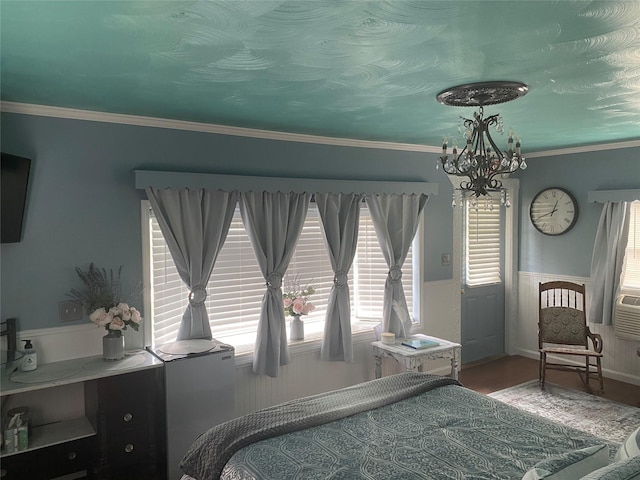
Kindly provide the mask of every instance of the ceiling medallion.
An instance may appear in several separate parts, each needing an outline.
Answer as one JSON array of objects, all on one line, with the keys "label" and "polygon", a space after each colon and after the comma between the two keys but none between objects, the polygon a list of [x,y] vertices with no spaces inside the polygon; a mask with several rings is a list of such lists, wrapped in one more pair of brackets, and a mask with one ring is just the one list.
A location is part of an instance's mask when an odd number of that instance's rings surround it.
[{"label": "ceiling medallion", "polygon": [[504,103],[524,96],[528,91],[528,86],[519,82],[495,81],[497,82],[483,82],[456,86],[440,92],[436,97],[439,102],[449,106],[465,106],[480,107],[474,114],[472,119],[461,117],[464,128],[465,147],[459,152],[454,138],[452,156],[447,155],[448,142],[446,136],[443,142],[442,155],[436,169],[440,163],[447,174],[469,178],[460,183],[460,190],[463,196],[469,191],[476,197],[489,195],[490,192],[501,192],[501,205],[510,206],[502,181],[496,176],[514,172],[519,168],[523,170],[527,167],[525,157],[521,155],[521,146],[520,137],[516,136],[514,147],[514,131],[509,130],[507,151],[502,151],[496,144],[490,134],[490,128],[494,128],[500,134],[504,133],[503,119],[498,113],[484,118],[484,106]]}]

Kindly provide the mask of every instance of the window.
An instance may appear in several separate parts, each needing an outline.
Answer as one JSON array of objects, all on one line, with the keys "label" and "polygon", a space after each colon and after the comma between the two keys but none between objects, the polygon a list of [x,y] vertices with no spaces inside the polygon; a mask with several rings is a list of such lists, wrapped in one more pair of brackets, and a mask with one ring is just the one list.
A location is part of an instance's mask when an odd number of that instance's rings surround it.
[{"label": "window", "polygon": [[621,283],[621,288],[626,291],[631,291],[634,293],[640,293],[640,201],[631,202],[630,216],[629,233],[627,247],[625,253],[625,258]]},{"label": "window", "polygon": [[465,205],[465,285],[474,286],[501,283],[501,272],[502,268],[501,261],[501,221],[503,213],[499,198],[487,197],[475,200],[466,200]]},{"label": "window", "polygon": [[[208,294],[206,305],[214,338],[233,344],[238,353],[253,351],[262,298],[265,291],[265,281],[258,267],[249,238],[245,230],[237,207],[227,238],[217,260],[207,288]],[[148,201],[143,201],[145,227],[149,234],[149,277],[146,306],[152,311],[148,318],[153,318],[151,343],[159,344],[174,341],[184,312],[186,308],[188,291],[179,276]],[[383,291],[388,269],[381,252],[368,209],[362,205],[359,235],[356,257],[349,275],[353,331],[369,330],[380,321],[382,315]],[[326,308],[334,276],[326,250],[320,217],[315,204],[311,202],[304,226],[288,269],[288,277],[293,278],[297,273],[302,284],[312,284],[316,291],[311,300],[317,309],[305,317],[305,338],[309,339],[322,337]],[[417,294],[421,277],[418,258],[414,258],[413,252],[420,250],[412,246],[405,262],[402,280],[411,316],[415,320],[419,298]]]}]

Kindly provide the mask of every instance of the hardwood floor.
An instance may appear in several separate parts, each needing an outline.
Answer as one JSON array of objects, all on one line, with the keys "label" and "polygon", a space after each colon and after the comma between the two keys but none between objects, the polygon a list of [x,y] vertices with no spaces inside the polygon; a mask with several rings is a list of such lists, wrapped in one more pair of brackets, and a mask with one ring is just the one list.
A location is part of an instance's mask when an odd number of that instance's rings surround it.
[{"label": "hardwood floor", "polygon": [[[459,379],[462,384],[471,389],[483,393],[489,393],[523,383],[538,378],[538,361],[533,359],[519,356],[505,356],[473,364],[464,365],[460,372]],[[603,397],[612,400],[634,406],[640,407],[640,386],[614,380],[604,377],[604,392]],[[583,383],[577,373],[558,371],[547,371],[546,381],[574,389],[588,392],[587,388]],[[592,387],[596,389],[596,382],[592,381]]]}]

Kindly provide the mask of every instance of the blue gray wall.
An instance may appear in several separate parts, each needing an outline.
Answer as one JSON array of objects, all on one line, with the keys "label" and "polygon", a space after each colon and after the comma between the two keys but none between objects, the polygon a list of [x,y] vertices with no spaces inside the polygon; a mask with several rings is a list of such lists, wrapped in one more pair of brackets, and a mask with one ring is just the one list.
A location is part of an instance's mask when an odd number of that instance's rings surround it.
[{"label": "blue gray wall", "polygon": [[[441,170],[434,170],[436,154],[330,146],[255,139],[202,133],[2,113],[1,138],[2,151],[33,159],[22,243],[1,246],[1,317],[18,317],[20,330],[59,326],[57,307],[71,287],[78,286],[74,266],[86,267],[91,262],[109,269],[123,265],[124,286],[132,286],[142,279],[140,203],[145,194],[134,189],[133,169],[149,169],[273,176],[370,180],[419,180],[440,183],[440,193],[429,200],[425,210],[425,281],[452,279],[452,268],[440,266],[440,254],[451,252],[452,237],[451,186]],[[592,247],[600,211],[600,205],[587,203],[587,191],[601,189],[640,188],[640,147],[624,149],[530,159],[528,170],[520,175],[520,246],[519,269],[523,271],[582,276],[589,276]],[[565,187],[577,197],[580,210],[578,222],[571,232],[559,237],[547,237],[534,230],[528,218],[529,202],[539,190],[549,186]]]},{"label": "blue gray wall", "polygon": [[370,180],[425,181],[440,183],[440,193],[429,200],[425,209],[426,281],[451,278],[451,267],[440,267],[440,253],[451,252],[452,224],[450,201],[451,187],[441,170],[435,170],[435,155],[412,152],[341,147],[265,140],[173,130],[2,113],[2,151],[33,159],[22,243],[1,245],[1,317],[18,317],[20,330],[60,326],[58,319],[58,302],[63,301],[70,288],[80,286],[73,267],[87,267],[90,261],[108,269],[123,265],[123,283],[131,287],[142,279],[140,201],[145,194],[134,189],[133,169],[149,169],[273,176]]},{"label": "blue gray wall", "polygon": [[[624,149],[607,150],[559,156],[535,158],[528,161],[529,167],[521,176],[520,191],[521,210],[520,221],[520,243],[519,270],[529,272],[589,277],[593,245],[600,215],[603,204],[588,203],[587,198],[588,192],[594,190],[640,189],[640,147]],[[568,232],[559,236],[550,236],[544,235],[535,230],[529,219],[529,207],[532,199],[540,190],[552,186],[563,187],[572,193],[577,200],[579,213],[575,226]]]}]

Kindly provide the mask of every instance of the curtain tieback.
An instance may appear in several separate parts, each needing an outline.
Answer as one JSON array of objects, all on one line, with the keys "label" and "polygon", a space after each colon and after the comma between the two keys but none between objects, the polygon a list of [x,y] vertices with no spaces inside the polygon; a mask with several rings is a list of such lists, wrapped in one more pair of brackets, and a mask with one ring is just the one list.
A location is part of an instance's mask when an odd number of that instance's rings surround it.
[{"label": "curtain tieback", "polygon": [[205,287],[201,285],[196,285],[190,290],[188,297],[190,305],[194,307],[198,306],[203,305],[208,295],[207,291]]},{"label": "curtain tieback", "polygon": [[335,273],[333,281],[335,286],[338,288],[345,288],[348,284],[348,274],[341,270]]},{"label": "curtain tieback", "polygon": [[276,290],[280,288],[281,288],[282,282],[282,278],[283,278],[281,274],[277,272],[271,272],[266,278],[266,286],[267,286],[269,290]]},{"label": "curtain tieback", "polygon": [[402,276],[402,271],[400,267],[396,265],[395,265],[389,269],[388,274],[388,278],[390,282],[395,283],[399,282],[401,280]]}]

